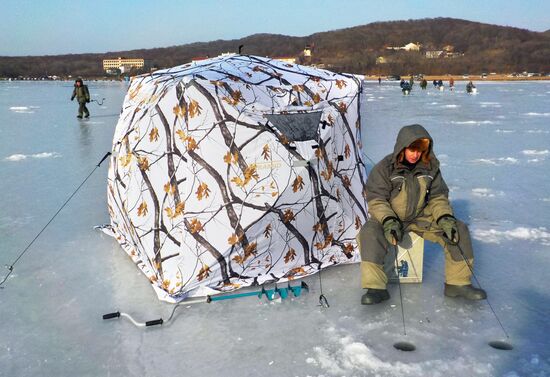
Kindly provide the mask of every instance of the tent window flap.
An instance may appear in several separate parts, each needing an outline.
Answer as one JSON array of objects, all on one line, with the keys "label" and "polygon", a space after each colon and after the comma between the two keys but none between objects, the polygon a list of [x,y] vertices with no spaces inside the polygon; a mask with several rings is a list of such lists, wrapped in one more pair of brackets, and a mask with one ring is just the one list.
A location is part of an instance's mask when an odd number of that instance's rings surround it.
[{"label": "tent window flap", "polygon": [[322,112],[318,110],[318,112],[283,114],[267,114],[265,115],[268,120],[272,124],[291,141],[303,141],[316,140]]}]

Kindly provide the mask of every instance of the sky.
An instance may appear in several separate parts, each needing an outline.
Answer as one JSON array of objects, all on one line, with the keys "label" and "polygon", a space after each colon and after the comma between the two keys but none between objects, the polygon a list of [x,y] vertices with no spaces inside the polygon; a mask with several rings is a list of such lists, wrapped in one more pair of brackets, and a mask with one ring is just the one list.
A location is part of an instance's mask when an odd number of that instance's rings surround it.
[{"label": "sky", "polygon": [[220,39],[236,39],[258,33],[271,33],[295,36],[306,36],[314,33],[384,21],[442,17],[451,17],[486,23],[516,27],[537,31],[550,30],[550,1],[546,0],[366,0],[281,0],[273,1],[251,0],[164,0],[151,1],[143,0],[122,1],[94,0],[50,0],[46,1],[24,0],[0,0],[0,10],[3,16],[0,25],[0,56],[51,55],[78,53],[98,53],[146,48],[165,47],[196,42],[205,42]]}]

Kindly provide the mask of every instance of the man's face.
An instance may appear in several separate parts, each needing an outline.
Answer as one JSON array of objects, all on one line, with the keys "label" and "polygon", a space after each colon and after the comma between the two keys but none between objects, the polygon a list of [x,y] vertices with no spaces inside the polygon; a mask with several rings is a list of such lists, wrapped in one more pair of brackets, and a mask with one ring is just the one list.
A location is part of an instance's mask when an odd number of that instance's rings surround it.
[{"label": "man's face", "polygon": [[414,164],[421,158],[422,152],[422,151],[418,149],[408,148],[409,147],[405,148],[405,158],[409,163]]},{"label": "man's face", "polygon": [[81,84],[79,80],[77,83],[76,81],[76,86],[81,86]]}]

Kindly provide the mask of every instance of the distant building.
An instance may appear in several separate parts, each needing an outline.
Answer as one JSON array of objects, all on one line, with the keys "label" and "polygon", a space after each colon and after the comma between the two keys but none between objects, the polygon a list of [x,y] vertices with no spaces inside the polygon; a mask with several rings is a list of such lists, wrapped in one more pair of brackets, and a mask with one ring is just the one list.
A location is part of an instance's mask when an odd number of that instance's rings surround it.
[{"label": "distant building", "polygon": [[425,53],[425,57],[429,59],[450,58],[456,58],[462,56],[464,56],[464,53],[460,52],[454,52],[454,47],[452,46],[445,46],[443,50],[436,50],[426,51]]},{"label": "distant building", "polygon": [[296,60],[298,60],[294,57],[288,57],[282,56],[280,57],[274,57],[274,59],[282,61],[286,63],[292,64],[296,64]]},{"label": "distant building", "polygon": [[464,56],[464,53],[460,52],[447,52],[445,55],[446,58],[456,58],[462,56]]},{"label": "distant building", "polygon": [[421,46],[419,43],[409,43],[403,47],[404,50],[409,51],[419,51]]},{"label": "distant building", "polygon": [[307,65],[311,65],[312,63],[314,44],[310,44],[312,45],[306,45],[304,48],[302,56],[303,54],[303,56],[301,60],[301,63]]},{"label": "distant building", "polygon": [[[203,55],[201,56],[196,56],[191,58],[191,63],[197,63],[202,61],[207,60],[211,58],[209,55]],[[236,55],[236,53],[232,52],[225,52],[218,55],[217,54],[218,59],[220,57],[227,57]]]},{"label": "distant building", "polygon": [[115,59],[103,59],[103,70],[108,73],[120,72],[123,73],[132,69],[133,68],[142,69],[145,65],[145,60],[141,58],[127,58],[119,57]]},{"label": "distant building", "polygon": [[207,55],[205,56],[197,56],[192,58],[191,60],[192,64],[193,62],[197,62],[209,59],[209,56]]},{"label": "distant building", "polygon": [[450,45],[447,45],[443,47],[443,50],[447,53],[453,53],[454,51],[454,46]]},{"label": "distant building", "polygon": [[430,51],[426,51],[425,53],[425,57],[429,59],[436,59],[441,58],[445,56],[445,52],[442,50],[434,50]]},{"label": "distant building", "polygon": [[390,46],[386,47],[387,50],[404,50],[409,52],[412,51],[420,51],[421,45],[420,43],[411,43],[413,42],[409,43],[404,46],[396,46],[398,47]]}]

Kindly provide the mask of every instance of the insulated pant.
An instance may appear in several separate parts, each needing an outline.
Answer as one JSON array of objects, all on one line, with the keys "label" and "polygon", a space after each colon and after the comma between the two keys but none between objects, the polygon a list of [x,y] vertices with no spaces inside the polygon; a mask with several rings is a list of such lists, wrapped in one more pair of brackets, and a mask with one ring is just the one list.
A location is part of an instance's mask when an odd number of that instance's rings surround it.
[{"label": "insulated pant", "polygon": [[[445,252],[445,283],[453,285],[466,285],[471,284],[471,272],[460,251],[460,248],[473,268],[473,250],[469,231],[467,225],[457,219],[459,238],[458,246],[453,245],[444,237],[444,233],[435,222],[422,218],[406,226],[405,231],[411,231],[426,240],[440,244]],[[361,283],[363,288],[386,289],[388,279],[384,271],[384,260],[387,252],[393,251],[394,246],[389,243],[385,237],[382,225],[376,220],[370,219],[362,227],[357,237],[361,255]]]},{"label": "insulated pant", "polygon": [[86,102],[79,102],[78,115],[80,117],[82,117],[84,114],[87,118],[89,116],[89,112],[86,106]]}]

